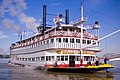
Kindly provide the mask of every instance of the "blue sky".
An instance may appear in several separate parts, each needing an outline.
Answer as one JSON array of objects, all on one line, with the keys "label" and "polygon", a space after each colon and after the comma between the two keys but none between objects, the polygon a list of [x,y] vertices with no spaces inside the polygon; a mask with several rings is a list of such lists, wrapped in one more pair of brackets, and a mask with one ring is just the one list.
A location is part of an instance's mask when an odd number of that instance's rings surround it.
[{"label": "blue sky", "polygon": [[[65,15],[65,9],[69,9],[70,21],[77,19],[80,17],[80,7],[81,1],[83,1],[84,9],[84,15],[87,19],[89,21],[85,23],[88,24],[92,24],[96,21],[100,21],[99,22],[101,26],[100,31],[100,36],[102,37],[110,33],[116,31],[114,30],[120,29],[120,23],[119,25],[120,17],[120,0],[0,0],[0,53],[5,53],[5,54],[9,52],[9,48],[10,44],[19,40],[18,35],[18,33],[26,31],[25,32],[24,38],[34,35],[34,34],[36,31],[36,27],[41,24],[42,18],[42,5],[47,5],[47,13],[52,14],[56,14],[54,15],[61,14]],[[105,54],[106,52],[106,41],[107,43],[107,53],[120,53],[120,32],[102,41],[101,42],[101,46],[102,52],[98,54]],[[53,25],[52,21],[54,16],[48,15],[47,16],[47,24]]]}]

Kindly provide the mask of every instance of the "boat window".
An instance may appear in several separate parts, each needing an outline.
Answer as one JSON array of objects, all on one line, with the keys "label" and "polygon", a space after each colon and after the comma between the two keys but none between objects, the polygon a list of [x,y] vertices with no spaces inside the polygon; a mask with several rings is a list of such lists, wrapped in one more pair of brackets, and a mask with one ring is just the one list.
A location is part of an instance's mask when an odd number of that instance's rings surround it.
[{"label": "boat window", "polygon": [[90,56],[84,56],[84,61],[88,61],[89,57]]},{"label": "boat window", "polygon": [[36,61],[39,61],[41,59],[38,57],[36,57]]},{"label": "boat window", "polygon": [[33,43],[32,46],[33,47],[34,47]]},{"label": "boat window", "polygon": [[46,61],[50,60],[48,58],[50,57],[46,56]]},{"label": "boat window", "polygon": [[77,56],[77,59],[75,60],[80,61],[80,56]]},{"label": "boat window", "polygon": [[91,44],[91,40],[87,40],[87,44]]},{"label": "boat window", "polygon": [[61,42],[61,38],[56,38],[56,42]]},{"label": "boat window", "polygon": [[59,42],[59,38],[56,38],[56,42]]},{"label": "boat window", "polygon": [[28,61],[31,61],[31,58],[28,58]]},{"label": "boat window", "polygon": [[43,45],[43,41],[41,41],[41,45]]},{"label": "boat window", "polygon": [[95,57],[93,56],[91,56],[91,60],[94,61],[95,59]]},{"label": "boat window", "polygon": [[65,56],[65,61],[68,61],[68,56]]},{"label": "boat window", "polygon": [[50,55],[48,59],[49,59],[50,62],[51,60],[51,56]]},{"label": "boat window", "polygon": [[86,44],[86,40],[84,38],[83,40],[83,44]]},{"label": "boat window", "polygon": [[51,39],[51,43],[54,43],[54,39]]},{"label": "boat window", "polygon": [[39,47],[39,42],[37,43],[38,45]]},{"label": "boat window", "polygon": [[54,56],[46,56],[46,61],[53,61],[54,60]]},{"label": "boat window", "polygon": [[27,58],[25,58],[25,61],[27,61]]},{"label": "boat window", "polygon": [[35,47],[35,45],[36,43],[32,44],[31,43],[31,47]]},{"label": "boat window", "polygon": [[38,43],[36,43],[36,48],[38,45]]},{"label": "boat window", "polygon": [[32,58],[32,61],[35,61],[35,58]]},{"label": "boat window", "polygon": [[35,48],[36,46],[36,44],[32,44],[34,45]]},{"label": "boat window", "polygon": [[42,45],[42,40],[40,43],[41,47]]},{"label": "boat window", "polygon": [[41,46],[40,42],[38,42],[38,45]]},{"label": "boat window", "polygon": [[75,56],[75,61],[77,61],[77,56]]},{"label": "boat window", "polygon": [[97,42],[93,41],[93,45],[96,45],[96,43]]},{"label": "boat window", "polygon": [[54,61],[54,56],[51,56],[51,61]]},{"label": "boat window", "polygon": [[47,40],[47,44],[49,44],[49,40]]},{"label": "boat window", "polygon": [[93,61],[95,61],[95,57],[93,57]]},{"label": "boat window", "polygon": [[60,56],[57,56],[57,59],[60,60]]},{"label": "boat window", "polygon": [[45,41],[43,42],[44,44],[45,46]]},{"label": "boat window", "polygon": [[64,42],[68,43],[68,38],[63,38],[63,42]]},{"label": "boat window", "polygon": [[64,56],[61,56],[61,61],[64,61]]},{"label": "boat window", "polygon": [[45,57],[43,55],[41,58],[41,61],[44,61]]},{"label": "boat window", "polygon": [[80,39],[76,39],[76,43],[80,43]]},{"label": "boat window", "polygon": [[74,43],[74,38],[70,38],[70,43]]}]

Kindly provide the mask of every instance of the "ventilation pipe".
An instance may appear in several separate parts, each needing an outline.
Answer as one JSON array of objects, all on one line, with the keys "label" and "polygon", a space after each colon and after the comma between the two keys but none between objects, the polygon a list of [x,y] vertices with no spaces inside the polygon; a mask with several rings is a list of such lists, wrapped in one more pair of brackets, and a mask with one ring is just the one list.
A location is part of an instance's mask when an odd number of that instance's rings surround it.
[{"label": "ventilation pipe", "polygon": [[69,10],[67,9],[65,10],[66,14],[65,23],[68,24],[69,24]]},{"label": "ventilation pipe", "polygon": [[43,6],[43,25],[42,34],[44,34],[44,32],[46,29],[46,7],[48,6],[44,5]]}]

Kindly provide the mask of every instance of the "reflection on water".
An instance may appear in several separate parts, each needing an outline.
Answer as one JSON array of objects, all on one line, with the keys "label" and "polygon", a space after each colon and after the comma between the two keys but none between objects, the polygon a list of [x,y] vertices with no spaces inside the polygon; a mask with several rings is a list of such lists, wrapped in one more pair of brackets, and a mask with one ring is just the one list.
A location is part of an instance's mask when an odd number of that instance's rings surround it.
[{"label": "reflection on water", "polygon": [[120,73],[99,73],[101,72],[97,73],[89,73],[91,74],[86,73],[82,74],[83,73],[67,73],[51,72],[47,72],[39,70],[33,70],[29,67],[23,67],[10,65],[6,63],[0,63],[0,80],[119,80],[120,78]]},{"label": "reflection on water", "polygon": [[108,74],[104,73],[89,73],[91,74],[86,73],[82,74],[84,73],[57,73],[59,74],[54,73],[53,72],[54,76],[56,74],[56,76],[57,80],[113,80],[113,74],[111,73],[106,73]]}]

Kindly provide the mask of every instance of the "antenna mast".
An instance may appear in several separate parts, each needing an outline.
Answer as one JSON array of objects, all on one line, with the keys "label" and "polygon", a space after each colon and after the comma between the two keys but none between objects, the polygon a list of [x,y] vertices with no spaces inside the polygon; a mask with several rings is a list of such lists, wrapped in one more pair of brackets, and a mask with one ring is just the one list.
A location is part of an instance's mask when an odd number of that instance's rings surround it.
[{"label": "antenna mast", "polygon": [[[80,53],[80,66],[82,66],[82,54],[83,52],[82,47],[83,43],[82,45],[83,41],[82,43],[83,39],[83,24],[81,24],[81,40],[80,38],[81,42],[80,40],[81,43],[80,48],[81,46]],[[84,20],[83,15],[83,6],[81,1],[81,21],[83,21]]]}]

